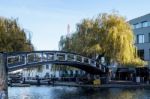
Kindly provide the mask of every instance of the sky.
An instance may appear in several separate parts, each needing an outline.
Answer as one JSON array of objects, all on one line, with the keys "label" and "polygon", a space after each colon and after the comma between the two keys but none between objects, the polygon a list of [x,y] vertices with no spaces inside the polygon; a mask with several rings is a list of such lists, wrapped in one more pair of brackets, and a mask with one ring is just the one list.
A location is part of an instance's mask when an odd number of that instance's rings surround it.
[{"label": "sky", "polygon": [[32,37],[31,40],[36,50],[58,50],[58,44],[61,36],[63,35],[67,35],[67,26],[69,23],[70,27],[70,33],[73,33],[76,29],[76,24],[81,22],[83,18],[92,18],[96,17],[99,13],[110,13],[113,11],[118,11],[120,15],[124,16],[128,20],[144,15],[150,13],[150,0],[0,0],[0,16],[10,18],[18,19],[20,26],[26,30],[27,34],[30,32]]}]

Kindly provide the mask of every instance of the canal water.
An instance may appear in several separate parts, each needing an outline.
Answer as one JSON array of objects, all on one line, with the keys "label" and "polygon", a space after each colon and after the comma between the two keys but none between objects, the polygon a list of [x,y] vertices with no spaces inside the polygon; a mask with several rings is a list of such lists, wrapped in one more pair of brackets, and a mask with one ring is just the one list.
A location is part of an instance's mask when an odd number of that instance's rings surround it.
[{"label": "canal water", "polygon": [[8,90],[9,95],[9,99],[150,99],[150,89],[119,89],[115,88],[109,89],[90,89],[80,88],[74,87],[56,86],[55,87],[51,86],[33,86],[29,87],[9,87]]}]

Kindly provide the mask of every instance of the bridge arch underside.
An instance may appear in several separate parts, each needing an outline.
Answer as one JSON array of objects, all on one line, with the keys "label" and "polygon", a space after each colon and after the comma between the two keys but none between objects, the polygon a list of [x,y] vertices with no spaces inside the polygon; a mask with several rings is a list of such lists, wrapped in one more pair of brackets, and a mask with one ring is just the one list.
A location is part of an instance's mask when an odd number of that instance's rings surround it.
[{"label": "bridge arch underside", "polygon": [[93,67],[88,64],[83,64],[82,62],[82,64],[79,62],[65,62],[61,61],[63,62],[59,61],[53,61],[51,62],[42,62],[30,64],[21,65],[9,67],[8,70],[9,72],[14,71],[20,69],[26,68],[35,67],[39,65],[52,64],[58,65],[69,66],[77,68],[87,72],[88,73],[95,75],[99,75],[104,74],[104,72],[96,67]]}]

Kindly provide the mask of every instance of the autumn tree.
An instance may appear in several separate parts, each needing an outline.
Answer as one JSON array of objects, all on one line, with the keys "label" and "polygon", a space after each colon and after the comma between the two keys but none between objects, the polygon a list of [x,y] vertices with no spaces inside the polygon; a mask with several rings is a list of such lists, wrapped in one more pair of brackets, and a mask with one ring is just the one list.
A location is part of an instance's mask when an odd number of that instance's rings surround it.
[{"label": "autumn tree", "polygon": [[[33,50],[33,45],[28,42],[31,42],[27,39],[26,34],[24,30],[24,29],[21,28],[17,22],[17,20],[13,19],[9,19],[2,17],[0,17],[0,51],[3,52],[21,51],[29,51]],[[7,78],[6,65],[5,67],[4,63],[5,65],[4,58],[3,54],[0,54],[0,93],[3,92],[4,92],[5,96],[5,98],[4,97],[0,97],[0,98],[8,99],[7,82]]]},{"label": "autumn tree", "polygon": [[23,28],[20,27],[16,19],[9,19],[2,17],[0,17],[0,51],[10,52],[15,51],[30,51],[34,49],[32,44],[31,44],[29,39],[27,39],[27,37],[26,33]]},{"label": "autumn tree", "polygon": [[[104,57],[105,57],[107,64],[113,63],[116,62],[122,66],[144,66],[146,63],[138,57],[137,52],[137,50],[134,44],[134,35],[132,29],[130,25],[126,20],[126,19],[118,14],[114,13],[108,14],[104,13],[99,15],[95,18],[93,19],[85,19],[80,23],[77,24],[77,28],[75,33],[72,34],[69,38],[67,37],[63,37],[63,39],[61,39],[59,45],[62,51],[63,50],[68,51],[72,51],[78,53],[91,57],[95,57],[96,55],[100,55]],[[69,48],[68,46],[69,43]]]}]

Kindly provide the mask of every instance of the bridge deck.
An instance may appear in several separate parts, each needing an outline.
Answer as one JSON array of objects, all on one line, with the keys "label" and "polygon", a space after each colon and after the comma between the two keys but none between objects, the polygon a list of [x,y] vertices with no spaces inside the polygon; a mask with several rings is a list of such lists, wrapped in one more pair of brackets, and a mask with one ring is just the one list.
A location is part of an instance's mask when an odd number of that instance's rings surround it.
[{"label": "bridge deck", "polygon": [[96,60],[88,58],[88,57],[81,56],[80,54],[67,52],[63,51],[33,51],[31,52],[15,52],[3,53],[1,54],[5,54],[6,58],[6,64],[8,68],[8,71],[12,71],[14,70],[21,69],[25,68],[32,67],[40,65],[49,64],[53,64],[66,66],[70,66],[78,68],[92,74],[101,75],[99,74],[105,73],[105,67],[101,66]]}]

